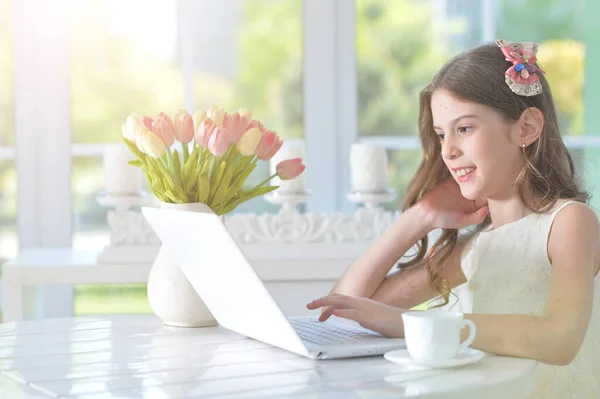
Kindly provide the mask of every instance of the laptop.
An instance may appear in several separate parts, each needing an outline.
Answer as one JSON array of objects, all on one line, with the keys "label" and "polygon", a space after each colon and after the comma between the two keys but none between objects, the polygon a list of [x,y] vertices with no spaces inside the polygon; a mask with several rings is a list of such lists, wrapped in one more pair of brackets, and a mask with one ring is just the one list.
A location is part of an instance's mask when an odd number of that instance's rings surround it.
[{"label": "laptop", "polygon": [[230,234],[218,216],[214,214],[178,210],[141,207],[144,216],[161,241],[163,246],[180,266],[182,271],[220,325],[239,334],[312,359],[325,359],[381,355],[389,351],[406,347],[404,339],[387,338],[375,332],[350,323],[332,321],[318,322],[317,316],[301,317],[286,317],[259,277],[235,240]]}]

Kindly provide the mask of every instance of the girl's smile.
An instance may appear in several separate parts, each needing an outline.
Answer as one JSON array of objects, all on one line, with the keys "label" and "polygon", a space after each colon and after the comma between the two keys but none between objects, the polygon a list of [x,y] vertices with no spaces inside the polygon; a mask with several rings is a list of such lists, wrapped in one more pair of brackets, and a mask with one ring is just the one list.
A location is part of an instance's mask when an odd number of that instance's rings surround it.
[{"label": "girl's smile", "polygon": [[473,166],[471,167],[467,167],[457,168],[453,169],[454,174],[456,175],[456,179],[460,182],[463,183],[468,181],[475,173],[477,168]]}]

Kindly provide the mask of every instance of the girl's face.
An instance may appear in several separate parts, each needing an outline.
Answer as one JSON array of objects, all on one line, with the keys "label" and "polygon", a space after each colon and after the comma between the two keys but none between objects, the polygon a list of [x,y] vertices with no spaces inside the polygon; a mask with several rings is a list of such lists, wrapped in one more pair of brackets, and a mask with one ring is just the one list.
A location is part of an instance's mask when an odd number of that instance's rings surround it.
[{"label": "girl's face", "polygon": [[508,122],[501,114],[487,106],[457,99],[445,90],[437,90],[432,96],[431,105],[434,129],[440,140],[442,158],[454,178],[459,183],[463,197],[471,200],[506,199],[514,193],[513,184],[524,163],[519,141],[520,135],[517,122]]}]

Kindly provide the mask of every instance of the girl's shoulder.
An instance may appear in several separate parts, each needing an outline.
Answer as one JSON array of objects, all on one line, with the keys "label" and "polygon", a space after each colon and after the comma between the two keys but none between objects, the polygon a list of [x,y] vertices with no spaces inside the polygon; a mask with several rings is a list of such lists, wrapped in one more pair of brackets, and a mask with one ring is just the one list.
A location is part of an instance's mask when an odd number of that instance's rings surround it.
[{"label": "girl's shoulder", "polygon": [[589,219],[598,223],[598,212],[589,205],[579,201],[562,199],[557,201],[555,205],[545,213],[542,215],[549,219],[552,228],[556,222],[563,222],[560,224],[569,224],[581,222],[582,219]]},{"label": "girl's shoulder", "polygon": [[568,200],[564,200],[559,203],[557,203],[549,213],[548,230],[546,240],[546,245],[550,259],[552,250],[564,250],[565,243],[570,242],[572,238],[577,237],[579,242],[586,241],[589,246],[594,246],[594,251],[596,258],[600,263],[600,222],[598,218],[598,213],[595,209],[588,205],[577,201]]},{"label": "girl's shoulder", "polygon": [[596,210],[589,205],[575,200],[567,200],[563,199],[558,201],[552,208],[545,213],[540,215],[544,222],[547,234],[549,239],[553,232],[558,232],[564,230],[571,230],[575,229],[584,234],[592,234],[596,230],[600,230],[600,224]]},{"label": "girl's shoulder", "polygon": [[593,207],[583,202],[577,200],[571,199],[560,199],[556,201],[553,207],[548,210],[545,214],[555,214],[570,205],[574,205],[577,209],[585,209],[592,212],[596,212]]}]

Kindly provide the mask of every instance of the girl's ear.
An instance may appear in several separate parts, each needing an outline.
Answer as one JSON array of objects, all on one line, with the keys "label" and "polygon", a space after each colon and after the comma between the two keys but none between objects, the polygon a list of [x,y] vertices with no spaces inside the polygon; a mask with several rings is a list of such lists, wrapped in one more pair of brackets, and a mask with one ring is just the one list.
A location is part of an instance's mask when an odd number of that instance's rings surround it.
[{"label": "girl's ear", "polygon": [[544,126],[544,115],[538,108],[532,107],[528,107],[521,115],[519,120],[520,128],[519,145],[525,144],[526,147],[535,142],[540,136]]}]

